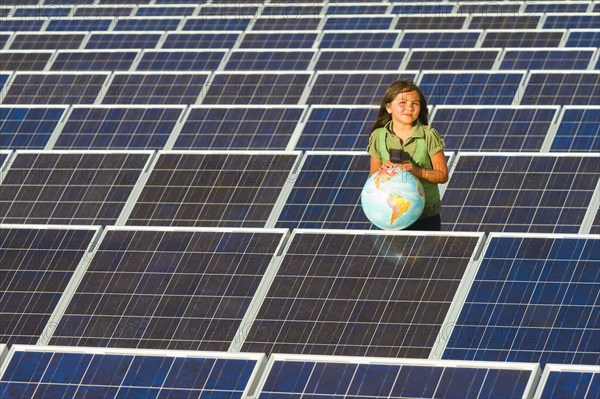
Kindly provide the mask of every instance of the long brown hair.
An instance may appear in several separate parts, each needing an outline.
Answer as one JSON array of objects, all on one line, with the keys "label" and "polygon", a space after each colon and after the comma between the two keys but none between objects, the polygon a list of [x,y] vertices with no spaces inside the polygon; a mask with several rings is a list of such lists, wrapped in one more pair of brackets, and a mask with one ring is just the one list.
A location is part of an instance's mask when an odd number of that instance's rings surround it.
[{"label": "long brown hair", "polygon": [[395,99],[399,93],[414,91],[418,93],[420,104],[420,111],[417,119],[424,125],[428,125],[428,108],[426,100],[424,96],[416,84],[412,80],[406,79],[402,80],[398,80],[390,84],[383,96],[377,117],[371,129],[371,132],[379,128],[384,126],[392,119],[391,115],[387,112],[387,105]]}]

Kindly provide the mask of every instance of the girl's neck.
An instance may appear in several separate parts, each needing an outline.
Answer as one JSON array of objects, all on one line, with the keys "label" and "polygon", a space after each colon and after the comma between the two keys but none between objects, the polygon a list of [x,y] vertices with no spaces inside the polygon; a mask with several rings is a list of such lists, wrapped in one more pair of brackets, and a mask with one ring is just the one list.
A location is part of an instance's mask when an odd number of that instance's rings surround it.
[{"label": "girl's neck", "polygon": [[395,135],[402,138],[406,138],[410,136],[412,134],[413,126],[411,125],[403,124],[399,122],[392,121],[392,130]]}]

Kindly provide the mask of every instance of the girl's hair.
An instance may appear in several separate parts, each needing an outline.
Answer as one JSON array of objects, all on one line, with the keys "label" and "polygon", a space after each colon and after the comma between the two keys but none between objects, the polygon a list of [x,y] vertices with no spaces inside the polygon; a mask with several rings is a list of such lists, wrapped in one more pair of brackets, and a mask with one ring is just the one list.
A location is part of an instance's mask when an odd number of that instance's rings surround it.
[{"label": "girl's hair", "polygon": [[392,83],[387,89],[382,98],[378,114],[376,120],[371,128],[371,132],[379,128],[384,126],[392,119],[391,115],[387,112],[387,105],[393,101],[397,96],[400,93],[415,91],[418,93],[420,104],[420,111],[417,119],[424,125],[428,125],[428,108],[426,100],[424,96],[416,84],[411,80],[407,79],[405,80],[398,80]]}]

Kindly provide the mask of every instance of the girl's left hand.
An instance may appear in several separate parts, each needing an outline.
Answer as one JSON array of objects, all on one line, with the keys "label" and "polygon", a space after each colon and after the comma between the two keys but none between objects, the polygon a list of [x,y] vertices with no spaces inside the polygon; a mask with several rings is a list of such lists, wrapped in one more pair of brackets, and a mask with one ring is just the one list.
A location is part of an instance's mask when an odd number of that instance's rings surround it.
[{"label": "girl's left hand", "polygon": [[395,165],[399,168],[409,172],[410,173],[416,176],[416,172],[417,173],[419,168],[409,161],[403,161],[405,162],[398,163]]}]

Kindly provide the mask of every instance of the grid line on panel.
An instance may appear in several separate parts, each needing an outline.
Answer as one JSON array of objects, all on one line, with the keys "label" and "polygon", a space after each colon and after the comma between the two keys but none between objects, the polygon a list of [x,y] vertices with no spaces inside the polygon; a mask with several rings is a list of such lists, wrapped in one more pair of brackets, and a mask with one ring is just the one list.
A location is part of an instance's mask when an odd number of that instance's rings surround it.
[{"label": "grid line on panel", "polygon": [[477,241],[476,237],[421,236],[374,234],[336,234],[306,232],[295,234],[244,343],[243,350],[277,353],[427,358]]},{"label": "grid line on panel", "polygon": [[600,73],[580,71],[576,73],[568,72],[554,72],[532,71],[522,97],[521,104],[552,105],[600,105]]},{"label": "grid line on panel", "polygon": [[496,30],[490,29],[485,32],[482,47],[516,48],[531,47],[546,47],[555,48],[559,47],[564,36],[568,32],[565,30],[521,30],[517,29],[513,30]]},{"label": "grid line on panel", "polygon": [[283,236],[282,232],[193,230],[132,229],[108,231],[51,340],[51,344],[85,345],[116,347],[227,351],[232,342],[249,305]]},{"label": "grid line on panel", "polygon": [[110,51],[59,51],[50,68],[53,71],[118,71],[129,70],[139,53],[138,51],[118,51],[112,50]]},{"label": "grid line on panel", "polygon": [[229,49],[234,46],[238,38],[242,33],[241,31],[223,32],[187,32],[178,31],[174,32],[168,32],[165,40],[161,47],[163,49]]},{"label": "grid line on panel", "polygon": [[399,35],[399,31],[376,30],[356,31],[342,31],[330,30],[323,32],[323,37],[319,46],[321,48],[333,48],[337,49],[344,48],[361,48],[365,49],[384,48],[393,48],[396,40]]},{"label": "grid line on panel", "polygon": [[35,149],[43,149],[54,131],[59,122],[62,118],[65,111],[64,107],[49,108],[47,107],[14,107],[4,106],[0,108],[0,148],[9,149],[18,149],[22,148]]},{"label": "grid line on panel", "polygon": [[142,33],[128,32],[92,32],[84,48],[91,50],[96,49],[148,49],[155,48],[159,42],[162,36],[162,32],[146,32]]},{"label": "grid line on panel", "polygon": [[598,274],[597,266],[600,252],[600,240],[589,236],[554,237],[550,236],[492,236],[488,247],[448,342],[443,358],[548,363],[577,364],[598,364],[600,357],[598,337]]},{"label": "grid line on panel", "polygon": [[299,16],[295,18],[277,17],[266,17],[268,18],[261,17],[257,18],[253,21],[252,30],[256,32],[265,31],[270,31],[274,30],[292,32],[292,31],[309,30],[319,30],[322,19],[312,16]]},{"label": "grid line on panel", "polygon": [[242,49],[256,49],[260,48],[271,49],[282,49],[286,48],[293,49],[309,49],[313,47],[319,33],[318,31],[296,32],[287,32],[283,31],[273,32],[249,31],[244,34],[244,35],[239,47]]},{"label": "grid line on panel", "polygon": [[83,32],[57,33],[41,32],[43,33],[30,32],[32,33],[16,33],[14,38],[10,46],[10,50],[41,50],[78,49],[83,42],[87,34]]},{"label": "grid line on panel", "polygon": [[319,54],[314,70],[340,70],[344,71],[355,70],[367,71],[372,70],[391,70],[398,71],[407,52],[406,50],[373,51],[365,50],[358,50],[322,50]]},{"label": "grid line on panel", "polygon": [[[401,16],[398,20],[394,28],[395,29],[408,30],[412,29],[425,30],[437,30],[444,29],[459,30],[463,29],[467,19],[467,16],[463,15],[430,16],[413,16],[409,15],[407,16]],[[468,29],[478,29],[472,27]]]},{"label": "grid line on panel", "polygon": [[94,224],[109,225],[114,224],[149,157],[149,153],[79,153],[75,152],[65,153],[26,152],[17,154],[1,185],[0,196],[0,220],[4,223],[49,224],[76,224],[81,225]]},{"label": "grid line on panel", "polygon": [[36,52],[26,51],[2,51],[0,62],[0,70],[5,71],[43,71],[51,57],[53,53],[46,51],[40,51]]},{"label": "grid line on panel", "polygon": [[562,115],[551,147],[551,151],[560,151],[575,152],[579,151],[586,152],[600,152],[600,111],[592,107],[586,108],[573,106],[575,107],[564,107]]},{"label": "grid line on panel", "polygon": [[283,51],[275,50],[263,51],[241,50],[233,50],[230,54],[224,69],[230,71],[307,71],[311,61],[315,54],[312,50]]},{"label": "grid line on panel", "polygon": [[580,70],[585,70],[591,61],[595,50],[591,48],[577,50],[573,49],[555,50],[557,49],[547,50],[527,50],[510,48],[506,50],[499,69],[506,70],[522,69],[535,70],[543,70],[554,69],[565,70],[569,69]]},{"label": "grid line on panel", "polygon": [[578,233],[600,174],[600,165],[597,157],[589,156],[579,157],[532,155],[482,155],[470,154],[459,157],[452,173],[452,178],[445,190],[441,217],[445,229],[459,231],[573,233]]},{"label": "grid line on panel", "polygon": [[423,69],[436,70],[442,70],[446,69],[453,70],[488,70],[492,69],[499,54],[499,49],[486,49],[470,51],[457,49],[452,50],[416,49],[411,52],[406,68],[412,70],[419,70]]},{"label": "grid line on panel", "polygon": [[[480,36],[484,32],[481,30],[447,30],[445,31],[405,30],[399,45],[400,48],[412,48],[416,49],[431,48],[475,48]],[[435,69],[428,66],[424,69]]]},{"label": "grid line on panel", "polygon": [[168,51],[160,50],[158,51],[144,51],[140,61],[136,68],[139,71],[212,71],[218,68],[226,53],[225,51],[213,51],[209,50],[201,51],[192,51],[188,50],[182,51],[170,50]]},{"label": "grid line on panel", "polygon": [[546,398],[555,397],[574,398],[581,397],[598,398],[598,391],[597,387],[600,377],[600,371],[597,366],[569,366],[554,364],[546,367],[538,385],[536,392],[535,397]]},{"label": "grid line on panel", "polygon": [[[70,18],[49,20],[45,31],[50,32],[73,31],[85,32],[98,31],[109,31],[114,20],[111,18],[97,18],[93,19],[81,18]],[[42,29],[37,29],[35,30],[39,31]]]}]

